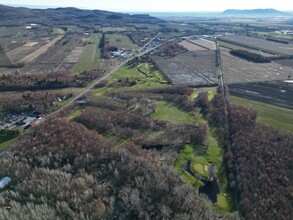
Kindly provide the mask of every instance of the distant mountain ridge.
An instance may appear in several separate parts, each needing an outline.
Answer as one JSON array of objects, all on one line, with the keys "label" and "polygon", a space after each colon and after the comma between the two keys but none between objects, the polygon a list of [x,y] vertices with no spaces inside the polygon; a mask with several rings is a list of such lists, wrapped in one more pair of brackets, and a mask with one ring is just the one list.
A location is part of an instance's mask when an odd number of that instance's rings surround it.
[{"label": "distant mountain ridge", "polygon": [[35,23],[47,25],[90,25],[94,24],[107,25],[115,24],[136,23],[153,23],[164,22],[157,18],[147,15],[139,16],[121,13],[112,12],[101,10],[85,10],[71,7],[63,8],[36,9],[31,9],[23,7],[13,7],[2,5],[0,5],[0,25],[4,26],[15,25],[22,25],[31,23]]},{"label": "distant mountain ridge", "polygon": [[226,15],[235,15],[233,16],[244,15],[251,16],[256,15],[273,16],[285,16],[290,14],[284,12],[273,9],[263,9],[241,10],[233,9],[229,9],[227,10],[226,10],[221,14]]}]

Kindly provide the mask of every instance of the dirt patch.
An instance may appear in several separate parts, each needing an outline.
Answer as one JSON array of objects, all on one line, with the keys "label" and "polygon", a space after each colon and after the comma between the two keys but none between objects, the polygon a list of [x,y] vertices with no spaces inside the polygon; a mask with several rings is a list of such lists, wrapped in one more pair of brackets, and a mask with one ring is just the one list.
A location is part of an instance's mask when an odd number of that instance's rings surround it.
[{"label": "dirt patch", "polygon": [[30,47],[35,45],[39,43],[40,42],[28,42],[22,46]]},{"label": "dirt patch", "polygon": [[[44,53],[52,46],[63,37],[63,35],[59,35],[59,36],[55,38],[51,41],[35,51],[18,61],[21,62],[27,63],[31,62],[39,56]],[[36,45],[33,43],[31,43],[31,46]],[[25,46],[28,44],[24,45]]]},{"label": "dirt patch", "polygon": [[84,47],[79,46],[77,47],[73,50],[70,53],[66,58],[65,61],[67,63],[76,63],[78,60],[83,51]]}]

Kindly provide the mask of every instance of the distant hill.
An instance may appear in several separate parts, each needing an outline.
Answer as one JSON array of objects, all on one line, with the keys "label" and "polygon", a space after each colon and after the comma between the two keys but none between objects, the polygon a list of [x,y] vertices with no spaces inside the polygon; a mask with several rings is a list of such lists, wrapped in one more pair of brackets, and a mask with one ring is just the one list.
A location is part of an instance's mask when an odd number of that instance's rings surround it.
[{"label": "distant hill", "polygon": [[243,10],[229,9],[227,10],[226,10],[221,14],[226,15],[241,16],[245,15],[246,16],[286,16],[290,14],[273,9],[261,9]]},{"label": "distant hill", "polygon": [[66,8],[46,9],[32,9],[21,7],[13,7],[2,5],[0,5],[0,26],[23,25],[31,23],[36,23],[46,25],[83,25],[81,26],[94,24],[99,25],[104,25],[134,23],[154,23],[163,22],[163,21],[148,15],[139,16],[112,12],[100,10],[84,10],[70,7]]}]

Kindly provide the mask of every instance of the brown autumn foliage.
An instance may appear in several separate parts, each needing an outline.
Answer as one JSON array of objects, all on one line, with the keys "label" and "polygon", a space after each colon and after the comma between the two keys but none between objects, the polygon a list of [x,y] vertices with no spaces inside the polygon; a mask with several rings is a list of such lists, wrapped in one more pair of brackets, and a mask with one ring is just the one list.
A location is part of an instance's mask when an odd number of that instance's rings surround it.
[{"label": "brown autumn foliage", "polygon": [[[186,184],[170,166],[158,164],[156,157],[145,150],[131,144],[120,144],[101,136],[78,123],[58,118],[46,122],[30,132],[28,136],[19,141],[9,154],[0,159],[0,176],[7,175],[12,178],[11,188],[6,192],[6,198],[12,206],[11,210],[0,209],[0,218],[4,220],[9,219],[19,219],[20,215],[22,219],[89,219],[208,219],[217,219],[221,217],[207,206],[207,201],[197,194],[190,185]],[[0,198],[0,204],[5,204],[4,200]],[[237,219],[232,216],[230,219]]]},{"label": "brown autumn foliage", "polygon": [[48,110],[53,104],[53,102],[57,100],[58,94],[54,93],[38,91],[39,92],[31,92],[17,93],[11,92],[1,93],[0,96],[0,112],[1,114],[12,113],[20,113],[26,111],[31,111],[36,110],[40,112],[44,112]]},{"label": "brown autumn foliage", "polygon": [[237,202],[240,213],[243,219],[291,219],[293,215],[292,205],[293,193],[293,183],[292,179],[293,173],[292,167],[293,161],[293,135],[266,125],[256,123],[256,113],[239,106],[229,105],[229,126],[231,145],[228,149],[226,155],[226,161],[229,172],[229,180],[230,186],[236,191]]},{"label": "brown autumn foliage", "polygon": [[0,78],[0,91],[11,91],[30,90],[34,90],[55,89],[69,87],[81,87],[86,85],[90,82],[98,77],[100,77],[105,73],[98,71],[94,71],[84,72],[78,75],[74,75],[69,71],[60,72],[45,74],[36,74],[20,75],[16,74],[10,75],[2,75]]}]

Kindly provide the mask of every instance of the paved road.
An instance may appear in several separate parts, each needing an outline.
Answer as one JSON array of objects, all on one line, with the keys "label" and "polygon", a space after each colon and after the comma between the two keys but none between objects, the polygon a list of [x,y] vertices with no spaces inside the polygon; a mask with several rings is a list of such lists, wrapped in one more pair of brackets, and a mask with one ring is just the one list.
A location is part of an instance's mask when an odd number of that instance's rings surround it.
[{"label": "paved road", "polygon": [[[145,46],[140,49],[140,53],[124,61],[117,66],[101,78],[98,79],[93,82],[81,91],[77,96],[64,106],[56,111],[49,115],[49,117],[51,117],[56,114],[64,110],[74,104],[75,102],[86,94],[99,83],[107,78],[128,62],[136,58],[144,55],[160,47],[164,44],[173,40],[173,39],[166,41],[155,47],[153,47],[143,52],[141,51],[143,50],[155,39],[159,36],[160,36],[160,33],[157,35],[148,42]],[[10,149],[10,147],[6,148],[3,152],[0,152],[0,157],[3,157]]]},{"label": "paved road", "polygon": [[141,51],[143,50],[155,39],[159,36],[160,36],[160,33],[157,35],[148,42],[145,46],[140,49],[140,53],[124,61],[117,66],[101,78],[98,79],[93,82],[81,91],[77,96],[64,106],[53,113],[50,115],[54,115],[64,110],[73,104],[79,99],[81,98],[86,94],[93,88],[98,84],[109,77],[111,75],[123,66],[128,62],[136,58],[144,55],[156,49],[161,46],[167,42],[164,42],[157,46],[149,49],[143,52]]}]

